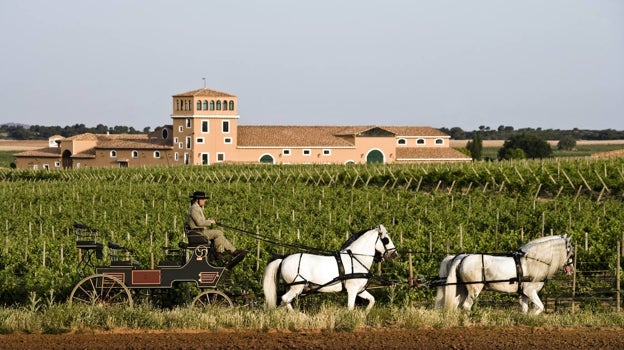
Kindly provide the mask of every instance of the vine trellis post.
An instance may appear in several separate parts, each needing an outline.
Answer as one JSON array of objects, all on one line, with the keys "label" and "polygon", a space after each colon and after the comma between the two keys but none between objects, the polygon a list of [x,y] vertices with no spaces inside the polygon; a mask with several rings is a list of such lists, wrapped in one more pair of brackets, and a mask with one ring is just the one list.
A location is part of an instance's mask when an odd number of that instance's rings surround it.
[{"label": "vine trellis post", "polygon": [[616,284],[616,311],[620,313],[621,297],[620,281],[621,275],[621,257],[624,252],[622,252],[622,244],[619,240],[617,243],[617,248],[618,252],[617,253]]}]

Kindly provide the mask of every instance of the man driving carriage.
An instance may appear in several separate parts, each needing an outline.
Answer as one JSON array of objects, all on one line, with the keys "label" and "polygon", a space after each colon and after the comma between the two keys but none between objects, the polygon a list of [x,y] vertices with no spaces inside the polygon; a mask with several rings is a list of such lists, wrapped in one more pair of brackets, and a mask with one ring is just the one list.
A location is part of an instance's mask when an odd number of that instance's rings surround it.
[{"label": "man driving carriage", "polygon": [[215,245],[216,257],[219,260],[226,260],[240,258],[248,253],[246,249],[236,249],[227,239],[221,230],[214,229],[210,228],[216,223],[214,219],[205,217],[203,209],[207,198],[205,193],[200,191],[196,191],[190,196],[191,204],[188,211],[188,220],[186,226],[187,235],[190,241],[191,236],[195,236],[199,235],[204,241],[203,243],[209,243],[212,239]]}]

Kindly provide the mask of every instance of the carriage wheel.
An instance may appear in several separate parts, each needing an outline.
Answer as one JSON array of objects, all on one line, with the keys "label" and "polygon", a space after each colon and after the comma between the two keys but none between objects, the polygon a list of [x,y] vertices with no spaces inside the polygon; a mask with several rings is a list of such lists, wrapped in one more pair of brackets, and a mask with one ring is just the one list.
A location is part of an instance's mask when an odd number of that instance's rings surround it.
[{"label": "carriage wheel", "polygon": [[216,290],[208,290],[201,293],[194,299],[192,303],[193,307],[201,308],[222,307],[226,308],[230,308],[234,306],[232,301],[227,295],[220,291]]},{"label": "carriage wheel", "polygon": [[91,305],[106,306],[133,306],[133,301],[129,289],[117,278],[109,275],[97,274],[85,278],[78,283],[71,292],[69,302],[72,303],[79,303]]}]

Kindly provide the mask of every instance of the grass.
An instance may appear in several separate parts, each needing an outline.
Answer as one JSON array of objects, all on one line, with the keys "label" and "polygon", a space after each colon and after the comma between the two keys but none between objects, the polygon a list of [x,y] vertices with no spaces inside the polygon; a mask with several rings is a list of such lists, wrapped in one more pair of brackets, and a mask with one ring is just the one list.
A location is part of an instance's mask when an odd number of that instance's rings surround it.
[{"label": "grass", "polygon": [[[576,149],[571,151],[567,151],[559,150],[555,147],[553,149],[553,157],[556,158],[581,157],[588,157],[595,153],[604,152],[615,150],[624,149],[624,144],[583,144],[581,145],[577,145]],[[491,159],[496,160],[498,156],[498,151],[501,147],[483,147],[482,152],[482,159]]]},{"label": "grass", "polygon": [[10,168],[10,164],[15,162],[16,159],[14,155],[20,151],[0,151],[0,168]]},{"label": "grass", "polygon": [[108,308],[80,305],[60,304],[38,309],[28,308],[0,308],[0,334],[20,333],[37,334],[57,334],[101,330],[105,331],[129,329],[138,330],[221,330],[225,329],[252,330],[264,332],[273,330],[297,332],[313,330],[336,332],[375,328],[393,328],[398,329],[464,327],[504,327],[517,326],[540,327],[624,327],[624,313],[583,311],[574,313],[568,312],[542,314],[537,316],[523,314],[514,310],[480,308],[471,312],[447,312],[425,308],[409,306],[377,306],[367,313],[361,309],[350,311],[343,307],[322,305],[318,309],[302,312],[290,312],[285,309],[266,310],[245,308],[200,310],[188,307],[162,310],[144,306],[132,308],[114,307]]}]

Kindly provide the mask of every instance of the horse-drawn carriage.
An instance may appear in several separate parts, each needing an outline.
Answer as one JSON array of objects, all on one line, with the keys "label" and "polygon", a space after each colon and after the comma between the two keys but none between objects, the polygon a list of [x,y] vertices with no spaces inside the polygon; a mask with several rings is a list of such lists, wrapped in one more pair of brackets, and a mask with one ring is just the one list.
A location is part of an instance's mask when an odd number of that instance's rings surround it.
[{"label": "horse-drawn carriage", "polygon": [[[111,259],[109,266],[95,266],[94,261],[103,257],[104,244],[98,240],[98,231],[76,221],[74,225],[76,233],[76,246],[82,254],[82,264],[94,267],[96,273],[83,279],[71,291],[70,302],[113,305],[133,305],[133,291],[171,289],[179,282],[193,282],[201,291],[192,299],[192,305],[198,307],[217,306],[234,307],[233,299],[217,287],[224,275],[243,259],[242,255],[226,264],[217,264],[213,245],[191,240],[190,234],[188,243],[180,242],[176,248],[164,247],[166,259],[158,263],[157,268],[143,269],[132,260],[132,250],[111,242],[107,245]],[[511,255],[473,254],[461,254],[448,257],[441,262],[439,275],[426,280],[421,284],[439,288],[435,306],[451,309],[462,307],[469,310],[482,289],[490,289],[507,293],[517,293],[523,312],[529,311],[529,301],[535,306],[534,313],[541,313],[543,306],[537,294],[543,286],[546,279],[552,277],[557,270],[571,268],[574,251],[568,236],[563,235],[539,238],[526,244]],[[292,309],[290,304],[296,296],[320,292],[333,292],[346,291],[348,295],[348,308],[354,308],[356,296],[368,300],[367,310],[373,306],[375,299],[366,289],[373,275],[370,270],[373,262],[397,258],[397,250],[383,224],[379,226],[356,233],[343,244],[338,252],[325,252],[315,249],[313,253],[297,253],[286,256],[277,257],[268,263],[263,278],[264,295],[267,308],[282,305]],[[240,295],[245,302],[254,299],[244,295]]]},{"label": "horse-drawn carriage", "polygon": [[163,247],[165,254],[165,259],[157,264],[156,268],[150,269],[141,269],[139,264],[132,260],[132,250],[110,241],[106,246],[110,253],[110,266],[96,266],[96,260],[103,259],[104,245],[98,235],[98,230],[79,222],[75,222],[76,245],[82,257],[80,264],[85,267],[89,266],[95,269],[95,273],[79,281],[73,289],[69,299],[71,303],[81,303],[111,305],[133,305],[133,291],[153,291],[174,288],[179,282],[192,282],[202,291],[193,298],[192,305],[197,307],[216,306],[234,307],[234,303],[226,293],[218,289],[218,285],[226,273],[242,260],[242,256],[223,264],[219,264],[215,257],[214,245],[200,241],[180,242],[177,247]]}]

